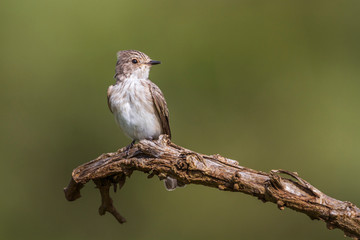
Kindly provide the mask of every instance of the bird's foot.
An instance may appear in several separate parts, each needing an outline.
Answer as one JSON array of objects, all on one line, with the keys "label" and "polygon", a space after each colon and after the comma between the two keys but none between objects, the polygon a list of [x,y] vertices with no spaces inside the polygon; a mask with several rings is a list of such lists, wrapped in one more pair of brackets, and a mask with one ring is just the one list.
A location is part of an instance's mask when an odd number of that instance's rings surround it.
[{"label": "bird's foot", "polygon": [[129,150],[134,146],[135,142],[135,140],[133,140],[126,148],[124,152],[125,152],[126,156],[129,156]]}]

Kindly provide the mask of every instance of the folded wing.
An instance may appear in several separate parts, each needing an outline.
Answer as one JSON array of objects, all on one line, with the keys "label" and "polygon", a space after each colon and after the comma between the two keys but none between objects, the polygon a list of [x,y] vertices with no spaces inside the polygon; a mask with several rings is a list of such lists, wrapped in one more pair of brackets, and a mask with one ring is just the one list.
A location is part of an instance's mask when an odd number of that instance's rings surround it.
[{"label": "folded wing", "polygon": [[169,113],[165,99],[159,87],[153,83],[151,82],[150,81],[149,87],[157,113],[161,122],[163,133],[168,135],[171,140],[171,134],[169,122]]}]

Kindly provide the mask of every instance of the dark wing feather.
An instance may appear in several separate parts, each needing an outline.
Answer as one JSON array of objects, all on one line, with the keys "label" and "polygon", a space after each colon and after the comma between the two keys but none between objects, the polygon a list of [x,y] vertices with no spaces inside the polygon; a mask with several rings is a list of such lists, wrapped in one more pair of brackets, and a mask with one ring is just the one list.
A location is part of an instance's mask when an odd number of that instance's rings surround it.
[{"label": "dark wing feather", "polygon": [[107,91],[107,100],[108,106],[111,112],[112,112],[110,100],[111,92],[112,94],[112,89],[113,85],[109,86],[109,87]]},{"label": "dark wing feather", "polygon": [[167,134],[171,140],[171,134],[169,122],[169,113],[165,99],[163,94],[158,86],[151,82],[149,83],[150,90],[157,113],[161,122],[163,133]]}]

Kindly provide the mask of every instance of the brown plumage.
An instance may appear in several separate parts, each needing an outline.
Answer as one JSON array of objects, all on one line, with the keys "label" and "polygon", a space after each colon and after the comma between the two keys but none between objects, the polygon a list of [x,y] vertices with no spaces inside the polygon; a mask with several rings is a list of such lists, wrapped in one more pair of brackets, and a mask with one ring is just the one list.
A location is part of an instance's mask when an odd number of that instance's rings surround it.
[{"label": "brown plumage", "polygon": [[163,133],[167,134],[171,140],[171,133],[169,121],[169,113],[165,99],[161,91],[158,86],[151,82],[150,82],[149,86],[153,101],[157,111],[157,113],[160,119],[162,127]]}]

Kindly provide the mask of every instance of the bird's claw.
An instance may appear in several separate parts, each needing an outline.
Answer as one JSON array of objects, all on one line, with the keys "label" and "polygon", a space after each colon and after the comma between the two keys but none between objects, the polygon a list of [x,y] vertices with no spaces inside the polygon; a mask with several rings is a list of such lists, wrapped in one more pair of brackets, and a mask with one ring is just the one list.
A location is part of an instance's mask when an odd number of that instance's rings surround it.
[{"label": "bird's claw", "polygon": [[129,156],[129,152],[132,147],[134,146],[135,142],[135,140],[133,140],[126,148],[124,152],[126,156]]}]

